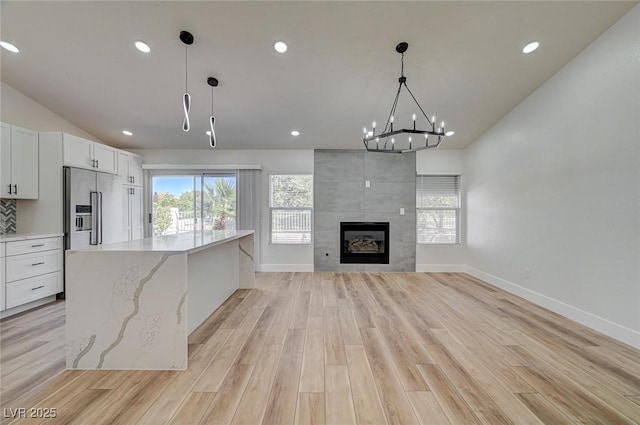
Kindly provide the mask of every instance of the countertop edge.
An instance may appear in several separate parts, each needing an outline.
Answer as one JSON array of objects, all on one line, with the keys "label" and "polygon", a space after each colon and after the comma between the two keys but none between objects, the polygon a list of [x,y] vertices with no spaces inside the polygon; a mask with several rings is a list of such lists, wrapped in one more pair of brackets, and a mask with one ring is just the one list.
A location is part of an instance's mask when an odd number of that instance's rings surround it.
[{"label": "countertop edge", "polygon": [[66,251],[67,255],[77,252],[129,252],[127,253],[137,252],[174,253],[175,254],[183,253],[190,254],[205,250],[235,240],[251,235],[255,234],[255,230],[240,230],[234,234],[204,243],[200,244],[196,243],[195,246],[180,248],[174,248],[170,246],[164,247],[160,246],[156,247],[146,245],[153,242],[154,237],[118,243],[95,247],[71,250]]},{"label": "countertop edge", "polygon": [[0,243],[5,242],[11,242],[27,240],[58,237],[63,237],[65,233],[47,233],[39,234],[33,233],[35,234],[6,234],[0,235]]}]

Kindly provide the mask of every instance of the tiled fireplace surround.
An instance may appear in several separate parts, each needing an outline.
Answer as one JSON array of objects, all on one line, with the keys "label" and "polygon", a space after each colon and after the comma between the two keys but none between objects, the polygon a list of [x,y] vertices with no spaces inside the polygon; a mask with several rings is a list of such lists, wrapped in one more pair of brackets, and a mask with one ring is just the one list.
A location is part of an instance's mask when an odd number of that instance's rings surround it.
[{"label": "tiled fireplace surround", "polygon": [[[316,271],[415,271],[416,253],[416,161],[415,153],[395,154],[371,153],[364,150],[314,150],[314,266]],[[390,264],[340,264],[340,222],[358,222],[356,221],[379,222],[390,222]],[[405,214],[400,216],[400,208],[404,208]],[[365,181],[369,181],[370,187],[366,187]]]}]

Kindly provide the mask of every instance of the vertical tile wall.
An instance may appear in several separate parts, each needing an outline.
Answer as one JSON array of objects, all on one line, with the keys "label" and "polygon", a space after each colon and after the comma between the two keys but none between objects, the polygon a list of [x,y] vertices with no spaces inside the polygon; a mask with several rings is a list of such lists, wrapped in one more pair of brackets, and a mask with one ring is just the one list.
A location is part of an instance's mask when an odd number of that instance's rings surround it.
[{"label": "vertical tile wall", "polygon": [[[370,153],[363,150],[314,150],[314,265],[316,271],[415,271],[416,247],[416,160],[415,153],[397,154]],[[341,221],[373,221],[390,223],[390,264],[340,264],[339,255],[339,226]],[[405,215],[400,216],[400,208],[405,208]],[[367,179],[370,183],[370,188],[364,187]]]}]

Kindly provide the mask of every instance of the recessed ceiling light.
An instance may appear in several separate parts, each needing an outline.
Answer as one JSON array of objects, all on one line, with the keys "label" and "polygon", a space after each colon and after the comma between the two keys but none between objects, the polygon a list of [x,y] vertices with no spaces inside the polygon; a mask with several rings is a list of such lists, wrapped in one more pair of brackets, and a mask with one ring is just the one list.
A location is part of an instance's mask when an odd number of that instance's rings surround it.
[{"label": "recessed ceiling light", "polygon": [[539,46],[539,42],[534,42],[531,42],[524,47],[522,51],[526,54],[530,53],[536,50]]},{"label": "recessed ceiling light", "polygon": [[279,41],[274,44],[274,46],[275,50],[280,53],[282,53],[286,52],[288,48],[287,44],[281,41]]},{"label": "recessed ceiling light", "polygon": [[449,131],[445,133],[445,136],[451,136],[455,134],[455,132],[453,131]]},{"label": "recessed ceiling light", "polygon": [[300,134],[301,133],[297,130],[293,130],[292,132],[291,130],[291,135],[294,136],[299,136]]},{"label": "recessed ceiling light", "polygon": [[5,41],[0,41],[0,46],[9,51],[14,53],[18,53],[19,51],[19,49],[17,47],[10,43]]},{"label": "recessed ceiling light", "polygon": [[123,134],[128,136],[132,136],[133,134],[132,132],[127,130],[123,130],[122,132]]},{"label": "recessed ceiling light", "polygon": [[135,43],[135,47],[140,51],[144,53],[149,53],[150,51],[151,50],[149,45],[141,41],[136,41]]}]

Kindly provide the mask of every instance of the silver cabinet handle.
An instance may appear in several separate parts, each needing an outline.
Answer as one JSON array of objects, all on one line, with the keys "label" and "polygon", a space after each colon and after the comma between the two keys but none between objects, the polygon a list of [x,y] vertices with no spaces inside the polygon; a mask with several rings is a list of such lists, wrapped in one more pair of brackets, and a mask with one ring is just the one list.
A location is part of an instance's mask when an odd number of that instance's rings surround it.
[{"label": "silver cabinet handle", "polygon": [[14,184],[14,194],[17,195],[17,184]]},{"label": "silver cabinet handle", "polygon": [[31,245],[32,248],[41,247],[46,245],[44,244],[34,244],[36,245]]},{"label": "silver cabinet handle", "polygon": [[96,160],[96,168],[99,168],[99,160]]},{"label": "silver cabinet handle", "polygon": [[12,185],[10,183],[8,186],[9,192],[8,190],[8,194],[12,194],[12,188],[11,190]]},{"label": "silver cabinet handle", "polygon": [[32,292],[34,290],[40,289],[46,287],[43,285],[33,288],[31,288]]},{"label": "silver cabinet handle", "polygon": [[30,265],[34,266],[37,266],[45,264],[45,262],[39,262],[37,263],[33,263]]}]

